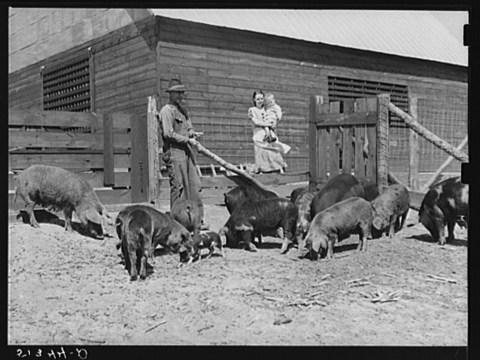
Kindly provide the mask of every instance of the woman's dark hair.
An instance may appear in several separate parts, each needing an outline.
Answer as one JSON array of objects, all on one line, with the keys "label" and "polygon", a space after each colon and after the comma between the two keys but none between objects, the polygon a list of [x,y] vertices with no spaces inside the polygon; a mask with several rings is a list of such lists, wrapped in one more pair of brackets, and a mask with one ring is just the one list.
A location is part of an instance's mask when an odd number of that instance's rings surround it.
[{"label": "woman's dark hair", "polygon": [[256,106],[255,102],[255,98],[257,94],[261,94],[261,95],[265,96],[263,91],[261,90],[255,90],[253,93],[252,99],[254,107],[255,106]]}]

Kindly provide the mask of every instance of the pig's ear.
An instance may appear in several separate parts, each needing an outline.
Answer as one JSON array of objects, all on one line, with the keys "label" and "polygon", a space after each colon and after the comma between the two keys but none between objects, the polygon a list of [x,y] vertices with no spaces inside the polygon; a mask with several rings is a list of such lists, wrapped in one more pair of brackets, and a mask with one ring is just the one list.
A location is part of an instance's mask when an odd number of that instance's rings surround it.
[{"label": "pig's ear", "polygon": [[372,223],[375,229],[380,230],[382,229],[382,219],[379,217],[375,217]]},{"label": "pig's ear", "polygon": [[96,210],[92,209],[88,209],[86,213],[86,217],[88,221],[92,222],[99,225],[102,225],[102,217]]}]

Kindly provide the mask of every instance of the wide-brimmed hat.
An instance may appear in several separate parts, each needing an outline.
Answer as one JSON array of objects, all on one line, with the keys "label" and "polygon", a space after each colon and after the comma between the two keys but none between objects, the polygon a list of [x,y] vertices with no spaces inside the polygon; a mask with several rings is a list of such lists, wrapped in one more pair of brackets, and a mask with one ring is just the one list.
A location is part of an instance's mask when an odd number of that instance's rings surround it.
[{"label": "wide-brimmed hat", "polygon": [[166,92],[182,92],[186,91],[186,87],[185,86],[181,81],[181,80],[176,78],[172,78],[169,83],[169,86]]}]

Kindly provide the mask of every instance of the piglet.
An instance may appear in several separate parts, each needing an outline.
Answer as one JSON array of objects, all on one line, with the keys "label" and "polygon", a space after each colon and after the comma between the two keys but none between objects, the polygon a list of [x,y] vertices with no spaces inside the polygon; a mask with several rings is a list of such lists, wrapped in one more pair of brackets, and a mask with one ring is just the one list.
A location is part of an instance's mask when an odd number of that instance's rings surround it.
[{"label": "piglet", "polygon": [[221,238],[218,233],[212,231],[208,231],[210,232],[199,234],[194,236],[193,241],[193,259],[196,260],[200,257],[200,250],[204,248],[209,248],[209,253],[207,256],[207,258],[211,257],[217,248],[220,252],[221,256],[225,256],[222,244]]}]

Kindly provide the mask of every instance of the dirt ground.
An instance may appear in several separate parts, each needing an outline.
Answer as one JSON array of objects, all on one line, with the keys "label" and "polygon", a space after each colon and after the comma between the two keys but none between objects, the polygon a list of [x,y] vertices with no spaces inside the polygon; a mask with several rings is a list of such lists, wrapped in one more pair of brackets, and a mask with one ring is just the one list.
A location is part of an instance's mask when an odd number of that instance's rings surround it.
[{"label": "dirt ground", "polygon": [[[359,254],[355,248],[359,240],[354,236],[336,245],[333,259],[313,261],[298,258],[297,249],[293,248],[285,256],[280,254],[281,240],[266,236],[257,253],[225,248],[226,257],[215,256],[178,268],[179,257],[157,249],[153,273],[144,281],[131,282],[115,247],[117,240],[113,228],[107,229],[113,237],[95,240],[79,234],[65,232],[59,219],[45,217],[44,211],[39,211],[40,228],[35,229],[19,220],[9,222],[8,309],[8,345],[44,344],[55,345],[323,345],[467,346],[467,230],[456,227],[456,241],[443,247],[433,243],[427,230],[417,222],[417,213],[411,210],[405,228],[392,239],[386,238],[368,241],[368,251]],[[227,209],[219,204],[206,204],[206,221],[215,232],[227,221]]]}]

